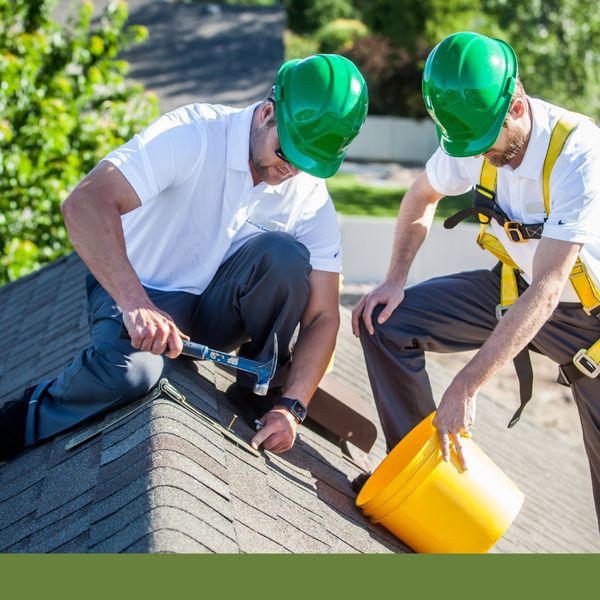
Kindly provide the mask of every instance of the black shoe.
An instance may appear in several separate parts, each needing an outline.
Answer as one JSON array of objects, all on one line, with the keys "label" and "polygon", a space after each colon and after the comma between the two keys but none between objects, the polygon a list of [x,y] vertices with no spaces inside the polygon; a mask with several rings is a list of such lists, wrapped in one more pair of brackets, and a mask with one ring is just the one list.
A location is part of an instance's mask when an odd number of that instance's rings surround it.
[{"label": "black shoe", "polygon": [[239,411],[251,428],[255,429],[255,420],[259,419],[272,409],[276,402],[281,396],[281,387],[270,388],[266,396],[260,396],[253,393],[250,389],[242,387],[238,383],[234,383],[229,386],[225,393],[226,396]]},{"label": "black shoe", "polygon": [[358,495],[364,486],[366,482],[372,473],[368,472],[361,473],[352,480],[350,484],[353,491]]},{"label": "black shoe", "polygon": [[8,402],[0,407],[0,461],[5,461],[11,459],[22,451],[25,447],[25,437],[26,423],[29,401],[33,392],[36,387],[30,387],[25,391],[20,399]]}]

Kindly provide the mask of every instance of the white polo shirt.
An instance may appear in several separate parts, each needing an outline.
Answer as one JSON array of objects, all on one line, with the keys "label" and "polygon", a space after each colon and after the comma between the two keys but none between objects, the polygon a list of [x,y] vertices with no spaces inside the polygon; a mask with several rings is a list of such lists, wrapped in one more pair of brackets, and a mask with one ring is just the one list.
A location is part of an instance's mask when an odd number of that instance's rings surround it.
[{"label": "white polo shirt", "polygon": [[[553,168],[550,179],[550,212],[544,226],[543,237],[584,244],[580,255],[595,283],[600,289],[600,129],[586,119],[571,133]],[[533,119],[532,134],[522,162],[515,170],[508,165],[498,169],[497,193],[496,202],[511,219],[525,223],[544,223],[545,217],[542,183],[542,169],[553,127],[565,110],[541,100],[529,98]],[[454,158],[447,155],[439,148],[426,165],[427,176],[433,188],[443,195],[457,195],[467,191],[479,182],[483,157]],[[492,220],[493,231],[522,271],[525,279],[531,283],[533,257],[540,240],[530,240],[526,243],[516,243],[509,239],[502,227]],[[578,297],[569,282],[560,300],[578,302]]]},{"label": "white polo shirt", "polygon": [[142,206],[122,217],[128,258],[142,283],[151,288],[173,291],[178,290],[200,294],[206,289],[221,264],[248,239],[265,231],[286,231],[308,248],[312,267],[317,270],[336,272],[341,270],[341,240],[335,210],[324,181],[303,172],[275,187],[262,182],[254,187],[249,166],[249,138],[251,122],[257,103],[244,109],[236,109],[219,105],[191,104],[166,114],[105,158],[119,168],[139,197]]}]

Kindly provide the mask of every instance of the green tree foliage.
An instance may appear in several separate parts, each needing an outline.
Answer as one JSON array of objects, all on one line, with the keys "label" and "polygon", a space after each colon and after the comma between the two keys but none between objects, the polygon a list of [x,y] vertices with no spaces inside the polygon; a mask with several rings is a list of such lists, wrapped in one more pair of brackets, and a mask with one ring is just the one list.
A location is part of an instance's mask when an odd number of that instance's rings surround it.
[{"label": "green tree foliage", "polygon": [[368,27],[358,19],[336,19],[318,29],[314,36],[319,44],[319,52],[324,53],[333,53],[345,49],[351,48],[355,40],[368,36]]},{"label": "green tree foliage", "polygon": [[418,2],[411,0],[353,0],[363,16],[363,20],[371,30],[389,39],[395,45],[413,54],[420,49],[432,47],[444,36],[461,29],[474,30],[486,23],[487,19],[480,10],[479,0],[422,0]]},{"label": "green tree foliage", "polygon": [[506,39],[514,48],[518,55],[520,75],[526,90],[529,94],[586,114],[600,122],[600,7],[597,0],[531,0],[526,3],[517,3],[506,0],[481,0],[483,10],[487,15],[491,24],[488,30],[483,32]]},{"label": "green tree foliage", "polygon": [[52,0],[0,0],[0,207],[0,283],[15,279],[71,250],[59,208],[60,204],[77,183],[109,151],[122,143],[159,114],[156,98],[145,93],[142,86],[126,79],[129,64],[116,58],[121,51],[147,38],[146,28],[126,25],[128,10],[125,1],[112,1],[98,22],[92,25],[93,4],[88,1],[81,3],[78,15],[63,27],[51,18]]},{"label": "green tree foliage", "polygon": [[519,59],[521,78],[528,93],[589,115],[600,121],[600,13],[597,0],[532,0],[520,3],[509,0],[423,0],[417,3],[412,0],[354,0],[355,5],[374,36],[356,42],[353,49],[343,52],[356,62],[365,75],[371,94],[371,109],[373,113],[418,117],[426,116],[420,92],[422,70],[428,53],[445,36],[456,31],[470,30],[504,39],[514,47]]},{"label": "green tree foliage", "polygon": [[311,34],[320,28],[337,19],[352,19],[358,17],[358,13],[352,0],[283,0],[282,2],[286,10],[287,16],[287,25],[289,29],[298,34]]},{"label": "green tree foliage", "polygon": [[364,75],[370,90],[370,113],[423,118],[427,116],[421,96],[421,84],[422,70],[429,51],[443,36],[458,30],[475,30],[487,25],[487,19],[479,10],[479,0],[422,0],[418,3],[411,0],[354,0],[355,4],[373,35],[356,41],[353,47],[341,52],[357,63]]}]

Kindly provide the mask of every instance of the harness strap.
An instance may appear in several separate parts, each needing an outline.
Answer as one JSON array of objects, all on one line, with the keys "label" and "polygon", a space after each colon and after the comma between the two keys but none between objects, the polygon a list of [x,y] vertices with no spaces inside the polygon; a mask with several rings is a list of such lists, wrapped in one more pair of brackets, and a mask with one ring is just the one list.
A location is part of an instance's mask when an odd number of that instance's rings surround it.
[{"label": "harness strap", "polygon": [[519,407],[510,420],[508,424],[508,428],[512,428],[519,420],[524,408],[531,398],[533,389],[533,371],[529,351],[526,347],[514,357],[513,362],[519,383],[520,403]]},{"label": "harness strap", "polygon": [[[479,185],[475,186],[472,207],[459,212],[444,221],[444,227],[452,228],[467,217],[477,214],[480,226],[477,242],[481,247],[491,252],[502,262],[500,293],[501,297],[496,309],[496,317],[500,319],[518,297],[517,273],[520,269],[497,238],[485,231],[492,217],[501,225],[512,242],[519,243],[541,238],[544,223],[524,224],[511,220],[496,202],[497,168],[484,158],[481,169]],[[570,134],[584,116],[576,113],[567,113],[560,118],[553,129],[543,165],[542,181],[544,204],[546,215],[550,215],[550,177],[554,166]],[[573,358],[571,363],[559,367],[559,382],[568,385],[584,376],[594,378],[600,374],[600,338],[588,349],[580,349]],[[569,277],[586,313],[600,319],[600,292],[588,274],[584,263],[578,257]],[[514,426],[519,419],[524,407],[531,397],[533,374],[528,349],[524,348],[514,359],[520,390],[520,406],[509,422],[509,428]]]},{"label": "harness strap", "polygon": [[471,216],[477,216],[480,223],[485,225],[489,224],[490,220],[494,219],[503,227],[511,241],[518,243],[526,242],[530,239],[537,239],[541,238],[543,228],[543,224],[538,223],[526,224],[510,220],[499,207],[493,208],[476,205],[462,210],[446,219],[443,224],[445,229],[452,229],[462,221]]},{"label": "harness strap", "polygon": [[596,378],[600,372],[600,338],[588,349],[580,349],[574,356],[571,362],[559,366],[559,375],[557,381],[564,385],[571,385],[579,379],[586,376],[590,378]]},{"label": "harness strap", "polygon": [[501,282],[500,289],[501,293],[500,302],[496,307],[496,317],[499,321],[504,314],[517,299],[519,294],[515,269],[504,263],[502,263],[501,270]]},{"label": "harness strap", "polygon": [[596,287],[592,282],[587,272],[587,269],[579,257],[578,258],[570,274],[570,280],[582,304],[584,311],[589,315],[600,318],[600,293]]}]

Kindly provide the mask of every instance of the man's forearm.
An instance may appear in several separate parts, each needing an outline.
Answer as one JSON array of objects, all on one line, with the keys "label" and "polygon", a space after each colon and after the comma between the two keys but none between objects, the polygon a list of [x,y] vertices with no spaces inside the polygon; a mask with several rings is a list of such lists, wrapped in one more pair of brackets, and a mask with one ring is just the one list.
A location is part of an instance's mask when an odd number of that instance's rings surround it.
[{"label": "man's forearm", "polygon": [[301,327],[294,350],[292,364],[283,391],[283,395],[300,400],[304,405],[308,404],[325,372],[334,350],[337,333],[339,326],[339,318],[326,313],[319,316],[312,322],[305,327]]},{"label": "man's forearm", "polygon": [[490,336],[473,359],[457,376],[453,382],[462,385],[467,394],[475,394],[482,385],[520,352],[533,338],[551,316],[567,283],[569,274],[581,248],[579,244],[543,238],[540,242],[533,261],[534,278],[531,284],[502,318]]},{"label": "man's forearm", "polygon": [[420,247],[427,236],[434,218],[435,211],[440,195],[436,193],[429,184],[424,172],[408,190],[401,204],[395,228],[393,245],[390,263],[386,277],[386,280],[394,282],[402,286],[405,284],[409,270]]},{"label": "man's forearm", "polygon": [[474,357],[456,377],[457,382],[461,382],[470,395],[476,394],[483,384],[516,356],[534,337],[551,316],[558,300],[559,290],[549,290],[547,286],[542,283],[537,283],[529,287],[502,318],[492,333]]},{"label": "man's forearm", "polygon": [[134,307],[147,299],[147,295],[141,284],[128,259],[126,249],[121,220],[121,215],[139,206],[139,200],[124,178],[115,167],[107,163],[100,163],[77,187],[61,207],[66,226],[72,243],[76,251],[100,283],[122,308]]},{"label": "man's forearm", "polygon": [[64,210],[65,221],[73,247],[100,283],[122,308],[135,303],[135,299],[147,296],[127,257],[120,218],[116,210],[114,215],[99,214],[92,207],[78,204]]}]

